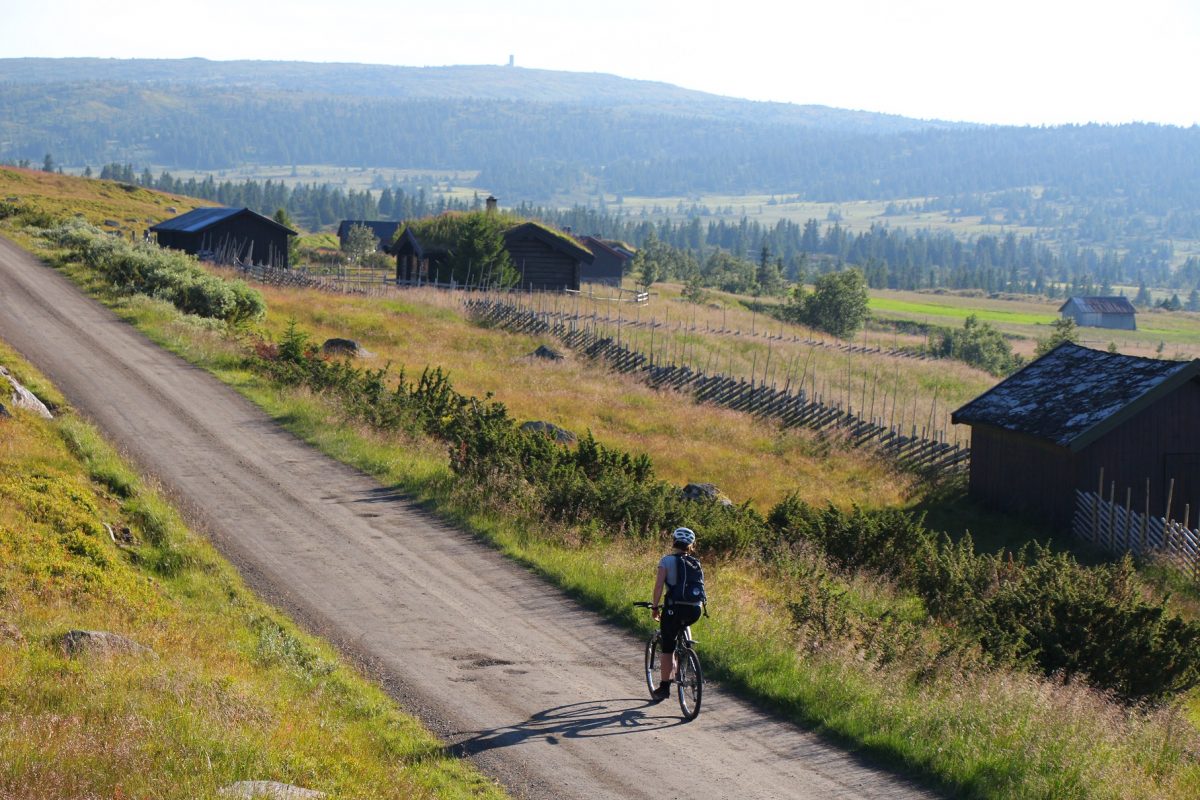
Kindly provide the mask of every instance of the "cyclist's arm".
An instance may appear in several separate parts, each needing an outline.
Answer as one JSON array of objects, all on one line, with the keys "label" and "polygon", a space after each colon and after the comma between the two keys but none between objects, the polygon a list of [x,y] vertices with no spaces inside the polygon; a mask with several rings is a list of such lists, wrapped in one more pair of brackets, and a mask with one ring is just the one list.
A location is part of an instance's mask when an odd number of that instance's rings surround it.
[{"label": "cyclist's arm", "polygon": [[659,606],[662,596],[667,572],[666,567],[659,565],[657,570],[657,574],[653,594],[652,602],[655,607]]}]

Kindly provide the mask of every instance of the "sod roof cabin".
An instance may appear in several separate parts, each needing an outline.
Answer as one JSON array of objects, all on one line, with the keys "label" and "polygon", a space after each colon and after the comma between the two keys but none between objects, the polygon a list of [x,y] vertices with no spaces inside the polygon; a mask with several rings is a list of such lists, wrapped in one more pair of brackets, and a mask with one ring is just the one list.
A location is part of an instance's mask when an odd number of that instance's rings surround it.
[{"label": "sod roof cabin", "polygon": [[1131,488],[1137,510],[1144,510],[1146,482],[1150,482],[1152,515],[1165,514],[1167,489],[1174,478],[1172,516],[1182,520],[1184,505],[1190,505],[1193,522],[1200,511],[1200,360],[1181,362],[1126,356],[1064,343],[952,413],[952,422],[971,426],[970,498],[990,507],[1037,516],[1059,527],[1069,526],[1074,513],[1077,489],[1096,491],[1103,468],[1106,497],[1114,482],[1119,499]]},{"label": "sod roof cabin", "polygon": [[405,225],[391,246],[397,262],[396,279],[402,283],[428,282],[495,283],[488,257],[467,257],[468,248],[479,246],[464,240],[473,216],[490,221],[500,233],[501,245],[509,259],[509,282],[524,290],[556,291],[579,290],[581,267],[594,261],[593,254],[568,235],[538,223],[501,215],[491,216],[489,212],[451,213]]},{"label": "sod roof cabin", "polygon": [[1136,310],[1129,300],[1122,296],[1114,297],[1071,297],[1059,309],[1062,318],[1073,318],[1078,326],[1128,330],[1136,330]]},{"label": "sod roof cabin", "polygon": [[179,250],[221,263],[235,262],[260,264],[288,268],[288,237],[298,235],[295,231],[247,208],[214,207],[196,209],[153,226],[149,230],[154,233],[160,246]]}]

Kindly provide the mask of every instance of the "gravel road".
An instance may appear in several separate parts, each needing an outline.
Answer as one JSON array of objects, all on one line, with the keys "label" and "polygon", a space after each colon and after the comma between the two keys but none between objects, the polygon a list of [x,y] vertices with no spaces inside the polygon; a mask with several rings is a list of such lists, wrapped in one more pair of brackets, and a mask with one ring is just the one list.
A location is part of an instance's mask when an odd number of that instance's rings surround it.
[{"label": "gravel road", "polygon": [[166,488],[196,528],[210,537],[259,593],[355,659],[437,734],[522,798],[911,798],[932,796],[789,723],[777,720],[710,685],[699,720],[682,725],[676,702],[647,705],[641,672],[642,641],[585,611],[553,587],[469,536],[425,514],[406,498],[296,440],[250,403],[209,375],[161,349],[7,240],[0,239],[0,336],[51,378],[75,406]]}]

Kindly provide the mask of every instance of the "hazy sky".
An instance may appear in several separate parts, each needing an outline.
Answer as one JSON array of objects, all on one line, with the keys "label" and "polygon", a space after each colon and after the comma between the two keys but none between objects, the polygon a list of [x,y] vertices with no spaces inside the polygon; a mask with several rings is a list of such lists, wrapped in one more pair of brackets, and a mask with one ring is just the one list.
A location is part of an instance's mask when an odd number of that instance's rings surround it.
[{"label": "hazy sky", "polygon": [[364,62],[405,65],[500,64],[514,54],[517,66],[613,74],[670,83],[732,96],[888,112],[917,117],[1022,124],[1146,121],[1188,125],[1200,123],[1200,0],[988,0],[799,0],[726,2],[661,0],[482,0],[374,2],[370,0],[263,2],[225,0],[94,3],[69,0],[0,0],[0,56],[200,57]]}]

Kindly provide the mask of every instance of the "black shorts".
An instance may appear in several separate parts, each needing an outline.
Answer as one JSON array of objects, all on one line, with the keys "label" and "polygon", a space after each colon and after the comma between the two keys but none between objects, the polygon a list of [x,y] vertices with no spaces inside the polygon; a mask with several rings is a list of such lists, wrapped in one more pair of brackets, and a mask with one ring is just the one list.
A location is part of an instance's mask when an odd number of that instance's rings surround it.
[{"label": "black shorts", "polygon": [[660,620],[661,640],[661,651],[670,654],[674,652],[677,638],[680,631],[699,620],[702,612],[701,606],[695,605],[671,605],[663,608]]}]

